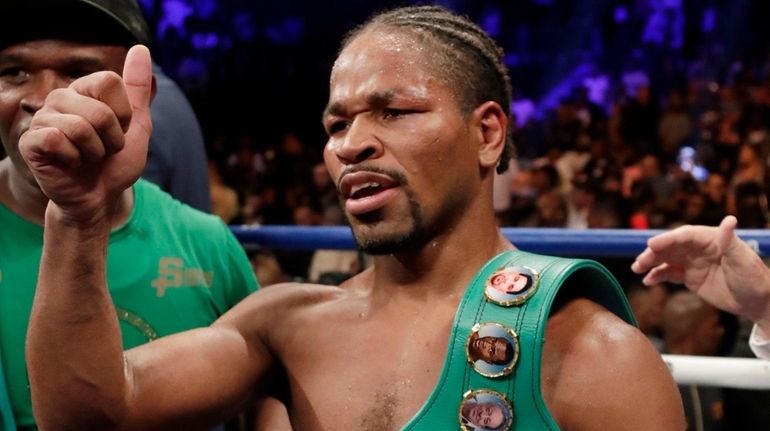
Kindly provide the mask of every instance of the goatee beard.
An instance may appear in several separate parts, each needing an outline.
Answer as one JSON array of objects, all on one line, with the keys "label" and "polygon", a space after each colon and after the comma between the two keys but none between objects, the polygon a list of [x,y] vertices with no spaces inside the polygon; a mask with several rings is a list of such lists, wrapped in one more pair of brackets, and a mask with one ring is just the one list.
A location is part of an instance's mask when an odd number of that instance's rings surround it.
[{"label": "goatee beard", "polygon": [[[406,194],[408,201],[410,225],[406,230],[377,235],[361,235],[354,227],[353,218],[358,224],[373,227],[382,222],[383,215],[381,211],[374,211],[370,213],[352,217],[346,213],[345,218],[350,226],[355,240],[360,250],[371,255],[382,255],[417,249],[423,246],[427,241],[428,236],[424,226],[421,208],[404,175],[397,171],[388,170],[372,166],[360,165],[346,169],[350,172],[361,172],[365,171],[374,172],[389,176]],[[341,205],[344,209],[344,201],[341,191],[337,189]]]},{"label": "goatee beard", "polygon": [[[404,189],[408,197],[409,217],[411,223],[405,230],[377,235],[369,235],[363,236],[358,234],[355,228],[351,228],[355,240],[360,250],[371,255],[379,255],[392,254],[405,251],[416,250],[424,246],[428,240],[427,231],[423,225],[423,218],[421,209],[411,190],[404,184]],[[377,211],[370,214],[356,217],[357,222],[370,226],[374,226],[382,221],[382,214]],[[350,216],[346,215],[349,225],[354,226],[350,221]]]}]

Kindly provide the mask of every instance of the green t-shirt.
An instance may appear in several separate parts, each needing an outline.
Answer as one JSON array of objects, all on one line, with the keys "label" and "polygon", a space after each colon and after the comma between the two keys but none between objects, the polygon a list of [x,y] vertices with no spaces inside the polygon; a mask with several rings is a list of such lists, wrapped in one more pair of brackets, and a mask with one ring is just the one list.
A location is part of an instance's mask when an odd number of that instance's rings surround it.
[{"label": "green t-shirt", "polygon": [[[175,200],[151,183],[140,180],[134,186],[135,206],[127,223],[111,234],[108,248],[107,271],[108,286],[117,310],[125,349],[137,346],[158,337],[210,324],[227,310],[258,288],[256,278],[244,251],[227,226],[218,218],[195,210]],[[43,238],[43,227],[24,220],[0,204],[0,355],[17,426],[34,426],[25,360],[24,345],[37,277]]]}]

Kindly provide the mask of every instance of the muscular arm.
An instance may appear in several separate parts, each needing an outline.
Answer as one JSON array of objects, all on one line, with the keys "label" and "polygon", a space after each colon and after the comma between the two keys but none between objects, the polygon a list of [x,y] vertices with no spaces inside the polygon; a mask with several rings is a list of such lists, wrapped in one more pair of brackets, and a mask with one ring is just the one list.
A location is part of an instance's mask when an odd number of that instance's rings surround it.
[{"label": "muscular arm", "polygon": [[41,429],[99,430],[204,429],[241,407],[254,392],[254,383],[271,365],[272,355],[267,351],[250,303],[238,305],[210,327],[168,337],[123,353],[118,323],[105,281],[106,246],[114,218],[126,191],[141,173],[151,127],[149,116],[151,77],[149,54],[145,48],[133,48],[127,59],[123,77],[104,71],[74,81],[69,88],[53,91],[21,140],[20,149],[40,185],[51,201],[46,212],[44,245],[38,284],[28,332],[27,356],[34,411]]},{"label": "muscular arm", "polygon": [[601,307],[584,299],[577,299],[549,320],[544,348],[543,379],[544,396],[552,413],[562,429],[570,431],[643,430],[682,431],[685,426],[681,400],[674,381],[659,354],[639,331],[625,323]]},{"label": "muscular arm", "polygon": [[[124,376],[121,341],[118,323],[104,281],[105,250],[109,228],[102,223],[88,227],[78,227],[57,224],[56,208],[47,212],[44,246],[37,289],[31,315],[27,341],[27,359],[33,404],[39,427],[55,429],[71,422],[68,416],[73,416],[79,412],[78,404],[94,405],[96,418],[75,417],[73,423],[83,423],[83,429],[100,427],[95,425],[110,419],[116,420],[124,412],[111,409],[121,410],[127,390],[127,382]],[[99,390],[103,385],[108,391]]]},{"label": "muscular arm", "polygon": [[32,313],[28,341],[28,358],[34,408],[41,428],[58,429],[206,429],[236,413],[255,391],[254,383],[268,366],[268,354],[253,335],[247,340],[244,336],[249,329],[238,327],[238,309],[227,315],[211,327],[166,337],[123,353],[118,323],[104,280],[104,251],[105,235],[55,223],[49,210],[45,241],[59,246],[44,248],[39,285]]}]

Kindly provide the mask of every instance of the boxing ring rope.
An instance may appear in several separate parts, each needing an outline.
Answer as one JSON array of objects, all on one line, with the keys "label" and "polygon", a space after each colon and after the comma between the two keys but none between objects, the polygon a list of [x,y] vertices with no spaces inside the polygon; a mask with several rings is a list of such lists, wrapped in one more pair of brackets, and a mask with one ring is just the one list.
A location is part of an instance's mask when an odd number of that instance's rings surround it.
[{"label": "boxing ring rope", "polygon": [[[644,249],[648,238],[663,231],[653,230],[596,229],[582,230],[551,228],[502,228],[503,234],[520,249],[536,253],[578,257],[634,257]],[[244,226],[231,226],[231,230],[247,249],[270,248],[307,250],[318,249],[355,249],[355,244],[350,229],[344,226],[313,227],[280,225]],[[762,256],[770,256],[770,232],[762,230],[738,230],[738,235],[749,243]]]},{"label": "boxing ring rope", "polygon": [[[549,228],[502,228],[503,234],[521,250],[552,255],[595,258],[600,257],[634,257],[646,247],[646,241],[652,236],[663,231],[655,230],[591,229],[580,230]],[[770,389],[770,362],[757,359],[686,356],[663,354],[663,359],[678,384],[693,384],[744,389]],[[229,226],[246,250],[265,249],[297,249],[301,250],[328,249],[350,250],[356,247],[350,229],[344,226],[316,227],[277,225],[261,226],[245,226]],[[737,230],[738,236],[747,242],[763,257],[770,255],[770,231],[760,230]]]},{"label": "boxing ring rope", "polygon": [[690,384],[746,389],[770,389],[770,361],[746,358],[729,358],[679,355],[672,355],[662,354],[663,359],[677,383],[685,385]]}]

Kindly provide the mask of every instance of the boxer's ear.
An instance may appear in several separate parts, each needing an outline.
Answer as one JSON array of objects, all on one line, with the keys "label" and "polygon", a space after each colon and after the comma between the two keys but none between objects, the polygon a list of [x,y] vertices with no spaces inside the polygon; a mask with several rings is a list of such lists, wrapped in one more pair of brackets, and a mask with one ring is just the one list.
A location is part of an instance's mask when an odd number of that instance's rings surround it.
[{"label": "boxer's ear", "polygon": [[505,147],[508,119],[506,113],[497,102],[491,101],[487,101],[475,109],[471,115],[472,118],[471,125],[476,127],[477,132],[476,134],[479,138],[479,162],[482,167],[487,168],[496,168]]}]

